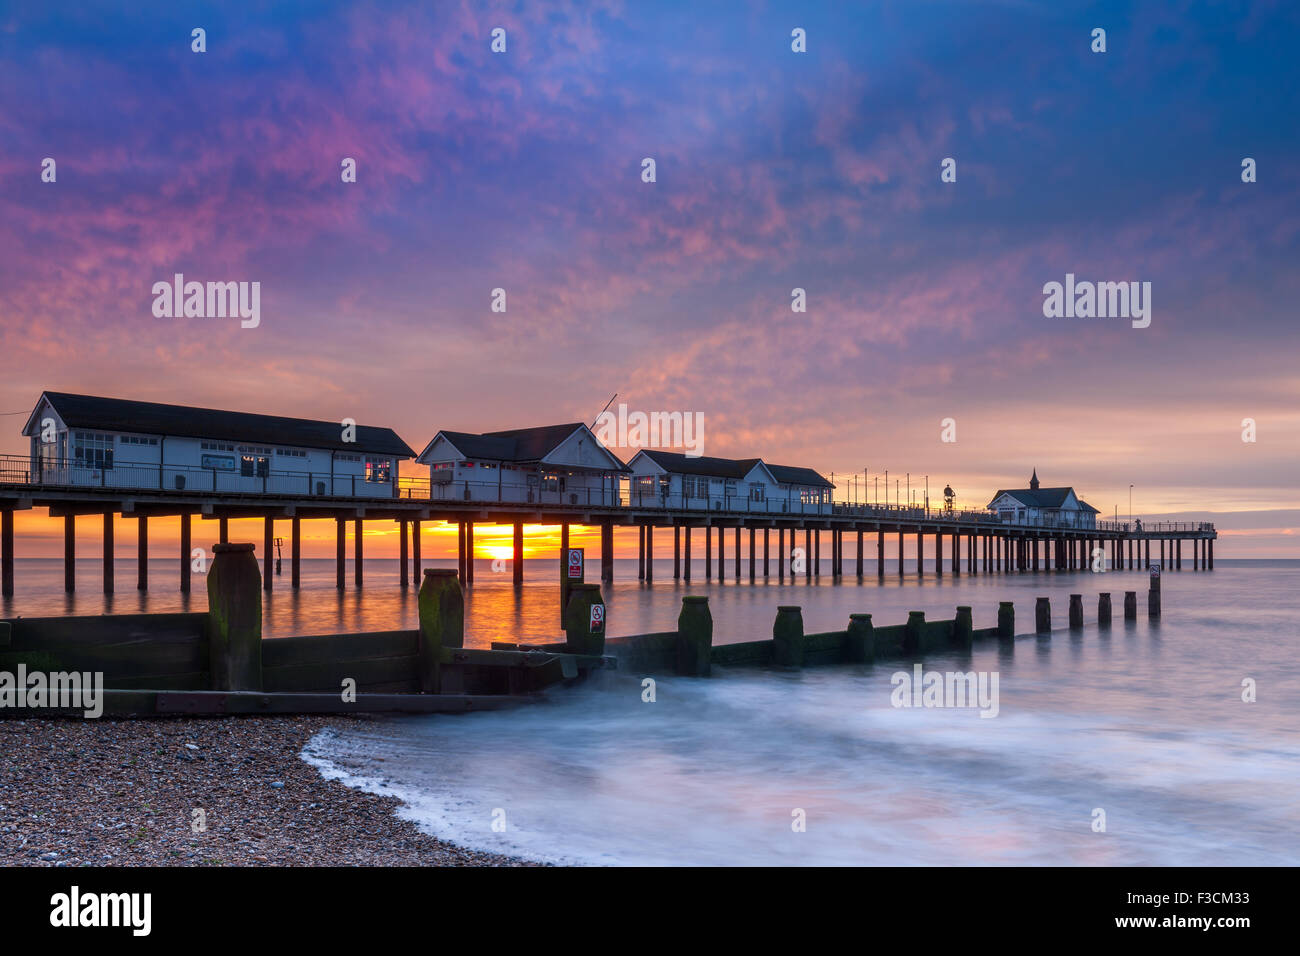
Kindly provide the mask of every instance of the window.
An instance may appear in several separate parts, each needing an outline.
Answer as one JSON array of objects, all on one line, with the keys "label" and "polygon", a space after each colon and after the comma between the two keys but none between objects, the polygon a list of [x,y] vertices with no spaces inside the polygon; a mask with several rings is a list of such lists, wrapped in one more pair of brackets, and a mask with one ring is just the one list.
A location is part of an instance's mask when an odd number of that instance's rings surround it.
[{"label": "window", "polygon": [[367,458],[365,462],[365,478],[366,482],[385,483],[391,482],[391,459],[379,459]]},{"label": "window", "polygon": [[269,476],[269,458],[261,456],[242,455],[240,471],[242,477],[253,477],[264,478]]},{"label": "window", "polygon": [[542,490],[547,491],[564,492],[566,489],[566,480],[564,476],[553,474],[544,474],[542,477]]},{"label": "window", "polygon": [[118,442],[122,444],[143,445],[149,445],[156,446],[158,443],[158,439],[138,436],[131,436],[123,435],[118,437]]},{"label": "window", "polygon": [[76,431],[73,435],[73,457],[75,465],[100,470],[113,470],[113,450],[114,436],[109,434],[81,431]]},{"label": "window", "polygon": [[440,462],[434,464],[432,467],[434,471],[451,470],[454,468],[454,463],[448,462]]},{"label": "window", "polygon": [[340,453],[335,456],[337,461],[360,462],[361,460],[361,456],[352,454],[344,454]]},{"label": "window", "polygon": [[765,501],[765,485],[760,482],[754,482],[749,484],[749,500],[756,502],[761,502]]},{"label": "window", "polygon": [[737,482],[730,480],[728,480],[723,482],[724,488],[724,495],[731,497],[735,497],[737,490]]},{"label": "window", "polygon": [[231,444],[222,443],[216,442],[206,442],[201,442],[201,450],[213,451],[234,452],[236,448]]},{"label": "window", "polygon": [[276,448],[275,452],[277,456],[301,458],[307,458],[307,452],[302,450],[280,448]]}]

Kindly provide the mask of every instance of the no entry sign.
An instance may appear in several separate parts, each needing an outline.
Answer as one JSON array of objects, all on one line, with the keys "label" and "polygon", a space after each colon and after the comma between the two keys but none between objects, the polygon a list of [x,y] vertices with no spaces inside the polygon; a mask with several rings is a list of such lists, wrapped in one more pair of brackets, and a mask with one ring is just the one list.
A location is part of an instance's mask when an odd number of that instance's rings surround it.
[{"label": "no entry sign", "polygon": [[584,554],[582,549],[570,549],[568,553],[568,559],[567,563],[568,571],[568,576],[570,579],[583,580],[583,564]]},{"label": "no entry sign", "polygon": [[590,616],[589,629],[593,632],[599,631],[603,629],[605,616],[605,606],[602,604],[592,604],[590,610]]}]

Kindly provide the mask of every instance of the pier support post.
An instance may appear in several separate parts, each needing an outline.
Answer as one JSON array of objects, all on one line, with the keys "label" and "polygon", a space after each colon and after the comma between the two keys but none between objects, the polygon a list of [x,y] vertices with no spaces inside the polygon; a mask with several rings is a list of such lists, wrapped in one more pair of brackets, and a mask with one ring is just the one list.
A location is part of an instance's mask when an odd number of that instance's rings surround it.
[{"label": "pier support post", "polygon": [[785,528],[778,528],[778,542],[777,561],[779,582],[783,584],[785,575],[785,559],[786,555],[785,532]]},{"label": "pier support post", "polygon": [[291,587],[296,590],[300,588],[301,578],[301,519],[296,516],[291,519]]},{"label": "pier support post", "polygon": [[274,532],[274,520],[270,517],[264,517],[263,556],[262,585],[265,591],[269,593],[273,590]]},{"label": "pier support post", "polygon": [[459,520],[457,524],[458,534],[458,556],[457,574],[459,582],[463,588],[466,583],[465,540],[465,523]]},{"label": "pier support post", "polygon": [[921,611],[911,611],[906,622],[903,639],[903,653],[909,656],[915,656],[921,653],[923,646],[923,633],[925,625],[925,614]]},{"label": "pier support post", "polygon": [[1150,556],[1150,539],[1143,540],[1144,556],[1144,567],[1149,570],[1151,565]]},{"label": "pier support post", "polygon": [[0,595],[7,598],[13,596],[14,592],[14,513],[12,509],[7,508],[0,512]]},{"label": "pier support post", "polygon": [[756,529],[750,526],[749,531],[749,581],[754,584],[756,577]]},{"label": "pier support post", "polygon": [[944,536],[941,529],[936,531],[935,536],[935,574],[937,578],[942,578],[944,574],[943,568],[944,556]]},{"label": "pier support post", "polygon": [[1159,571],[1153,571],[1150,576],[1148,596],[1148,616],[1152,619],[1158,619],[1161,615],[1161,576]]},{"label": "pier support post", "polygon": [[1208,564],[1208,570],[1213,570],[1214,566],[1213,551],[1213,538],[1206,541],[1208,550],[1207,552]]},{"label": "pier support post", "polygon": [[[466,521],[466,571],[465,575],[466,583],[470,585],[474,583],[475,575],[474,554],[475,556],[474,533],[474,523],[471,521]],[[358,540],[360,536],[358,523]],[[360,584],[359,578],[357,583]],[[358,567],[360,562],[358,559]]]},{"label": "pier support post", "polygon": [[649,583],[653,583],[654,540],[654,524],[650,523],[645,526],[646,541],[645,548],[645,561],[646,565],[645,580]]},{"label": "pier support post", "polygon": [[1081,629],[1083,626],[1083,616],[1082,594],[1071,594],[1069,603],[1068,616],[1069,627],[1072,629]]},{"label": "pier support post", "polygon": [[646,526],[643,524],[638,524],[638,580],[644,580],[646,573],[646,561],[645,557],[646,539]]},{"label": "pier support post", "polygon": [[419,637],[418,651],[421,692],[433,695],[441,692],[441,653],[444,648],[463,648],[464,602],[463,590],[459,580],[459,570],[430,568],[424,572],[424,579],[418,595]]},{"label": "pier support post", "polygon": [[421,523],[418,519],[412,522],[412,544],[413,578],[417,585],[423,580],[422,569],[421,540]]},{"label": "pier support post", "polygon": [[812,570],[815,576],[820,577],[820,560],[821,556],[820,533],[820,528],[814,530],[814,541],[812,554],[812,558],[809,563]]},{"label": "pier support post", "polygon": [[734,531],[733,556],[733,565],[734,579],[739,582],[741,574],[741,528],[738,524]]},{"label": "pier support post", "polygon": [[1176,539],[1176,551],[1175,564],[1176,570],[1181,570],[1181,539]]},{"label": "pier support post", "polygon": [[1111,624],[1112,615],[1111,594],[1108,592],[1103,592],[1099,594],[1098,610],[1098,627],[1109,627]]},{"label": "pier support post", "polygon": [[924,536],[923,531],[918,528],[916,535],[917,561],[917,577],[924,577]]},{"label": "pier support post", "polygon": [[681,527],[674,524],[673,529],[674,552],[673,559],[673,579],[681,579]]},{"label": "pier support post", "polygon": [[523,583],[524,533],[522,522],[515,522],[513,527],[512,556],[512,582],[515,587],[521,587]]},{"label": "pier support post", "polygon": [[851,613],[844,652],[846,661],[852,663],[866,663],[874,660],[874,632],[871,613]]},{"label": "pier support post", "polygon": [[107,510],[103,515],[103,533],[102,537],[103,553],[102,561],[103,569],[103,590],[105,594],[112,594],[114,590],[114,535],[113,512]]},{"label": "pier support post", "polygon": [[769,537],[770,529],[766,527],[763,530],[763,576],[765,580],[770,577],[770,542]]},{"label": "pier support post", "polygon": [[354,521],[354,586],[359,589],[363,586],[363,520],[357,517]]},{"label": "pier support post", "polygon": [[75,591],[75,517],[71,515],[64,515],[64,575],[65,591],[71,593]]},{"label": "pier support post", "polygon": [[860,582],[864,576],[864,533],[861,529],[856,532],[856,543],[857,547],[856,560],[856,576]]},{"label": "pier support post", "polygon": [[877,535],[877,550],[878,580],[883,581],[885,574],[885,549],[884,534],[883,530],[878,530]]},{"label": "pier support post", "polygon": [[812,579],[816,562],[816,556],[814,550],[812,538],[812,529],[805,527],[805,577],[808,581]]},{"label": "pier support post", "polygon": [[218,520],[219,534],[219,543],[229,543],[229,523],[228,518],[223,517]]},{"label": "pier support post", "polygon": [[952,641],[955,648],[968,649],[973,645],[973,621],[972,608],[968,606],[957,606],[956,615],[953,625]]},{"label": "pier support post", "polygon": [[778,666],[791,667],[802,667],[804,658],[804,627],[800,606],[779,606],[773,629],[773,663]]},{"label": "pier support post", "polygon": [[684,546],[683,580],[689,583],[691,579],[691,548],[692,530],[691,526],[687,525],[682,527]]},{"label": "pier support post", "polygon": [[345,589],[346,579],[346,520],[341,517],[336,517],[336,588],[341,591]]},{"label": "pier support post", "polygon": [[399,587],[405,589],[409,587],[409,551],[407,522],[403,518],[399,522]]},{"label": "pier support post", "polygon": [[705,529],[706,533],[705,540],[705,578],[706,582],[712,580],[712,555],[713,549],[712,545],[713,529],[711,524],[706,524]]},{"label": "pier support post", "polygon": [[1124,602],[1124,617],[1126,621],[1136,621],[1137,617],[1137,595],[1136,591],[1126,591]]},{"label": "pier support post", "polygon": [[683,596],[677,627],[676,654],[676,673],[681,676],[708,677],[711,672],[711,653],[713,630],[713,622],[708,603],[708,596]]},{"label": "pier support post", "polygon": [[900,527],[897,537],[898,553],[898,574],[901,579],[904,575],[904,533]]},{"label": "pier support post", "polygon": [[999,602],[998,613],[998,638],[1003,639],[1011,639],[1015,637],[1014,622],[1014,602]]},{"label": "pier support post", "polygon": [[260,593],[261,581],[252,543],[227,543],[215,544],[213,561],[206,575],[208,602],[207,629],[211,689],[221,691],[262,691],[262,599]]},{"label": "pier support post", "polygon": [[[191,593],[192,557],[192,522],[190,513],[180,515],[180,589],[183,594]],[[147,519],[141,518],[139,530],[138,550],[141,560],[138,577],[138,589],[147,591],[148,581],[147,567],[148,555]]]},{"label": "pier support post", "polygon": [[141,514],[135,521],[135,591],[148,591],[149,587],[149,519]]},{"label": "pier support post", "polygon": [[1051,619],[1050,602],[1048,597],[1039,597],[1036,599],[1035,616],[1035,626],[1036,634],[1050,634],[1051,630]]}]

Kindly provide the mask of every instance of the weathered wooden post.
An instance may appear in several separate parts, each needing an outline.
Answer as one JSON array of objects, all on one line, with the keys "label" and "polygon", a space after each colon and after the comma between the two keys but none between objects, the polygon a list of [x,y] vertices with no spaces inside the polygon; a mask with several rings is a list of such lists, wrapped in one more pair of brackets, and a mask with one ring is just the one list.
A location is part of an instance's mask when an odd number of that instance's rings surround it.
[{"label": "weathered wooden post", "polygon": [[903,641],[903,652],[907,655],[920,655],[923,641],[923,632],[925,625],[925,615],[923,611],[911,611],[905,626]]},{"label": "weathered wooden post", "polygon": [[262,612],[261,579],[252,543],[219,543],[214,546],[214,560],[207,574],[208,605],[207,630],[211,689],[224,691],[262,691],[261,632]]},{"label": "weathered wooden post", "polygon": [[1084,616],[1083,611],[1082,598],[1082,594],[1071,594],[1068,612],[1069,627],[1072,629],[1081,629],[1083,626],[1083,620]]},{"label": "weathered wooden post", "polygon": [[863,663],[874,660],[874,633],[871,613],[851,613],[847,632],[845,652],[846,662]]},{"label": "weathered wooden post", "polygon": [[423,582],[418,595],[419,631],[418,651],[421,691],[425,693],[441,693],[441,652],[444,648],[463,647],[464,631],[464,600],[458,569],[425,569]]},{"label": "weathered wooden post", "polygon": [[1035,616],[1035,628],[1037,634],[1049,634],[1051,631],[1051,619],[1050,602],[1048,597],[1039,597],[1036,599]]},{"label": "weathered wooden post", "polygon": [[1098,627],[1108,627],[1111,625],[1112,613],[1111,594],[1108,592],[1103,592],[1099,594],[1098,610]]},{"label": "weathered wooden post", "polygon": [[1161,614],[1161,570],[1157,567],[1151,568],[1148,596],[1148,618],[1159,618]]},{"label": "weathered wooden post", "polygon": [[1137,602],[1136,591],[1126,591],[1124,602],[1124,616],[1125,620],[1136,620],[1137,616]]},{"label": "weathered wooden post", "polygon": [[603,655],[606,630],[605,608],[599,584],[595,583],[570,584],[569,601],[565,615],[566,651],[570,653],[593,655]]},{"label": "weathered wooden post", "polygon": [[998,615],[998,639],[1012,639],[1015,635],[1014,626],[1014,603],[1009,601],[999,602]]},{"label": "weathered wooden post", "polygon": [[968,606],[957,606],[953,629],[952,641],[955,647],[969,649],[973,644],[973,625],[972,608]]},{"label": "weathered wooden post", "polygon": [[779,666],[798,667],[803,666],[804,650],[804,626],[800,606],[779,606],[773,629],[774,650],[773,655],[773,663]]},{"label": "weathered wooden post", "polygon": [[711,671],[711,652],[713,624],[707,596],[684,596],[678,622],[676,652],[676,673],[681,676],[709,676]]}]

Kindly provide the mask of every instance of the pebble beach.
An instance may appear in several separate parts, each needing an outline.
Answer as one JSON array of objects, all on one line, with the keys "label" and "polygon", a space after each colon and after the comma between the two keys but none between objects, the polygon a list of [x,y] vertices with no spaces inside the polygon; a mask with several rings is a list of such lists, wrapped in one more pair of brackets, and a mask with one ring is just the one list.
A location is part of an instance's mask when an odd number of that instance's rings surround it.
[{"label": "pebble beach", "polygon": [[527,866],[526,861],[465,849],[437,840],[396,815],[397,799],[365,793],[325,779],[299,755],[310,738],[322,729],[343,727],[368,717],[251,716],[214,718],[59,720],[0,720],[0,864],[8,866]]}]

